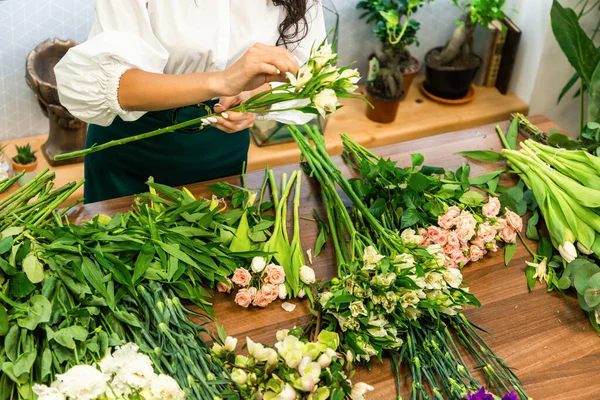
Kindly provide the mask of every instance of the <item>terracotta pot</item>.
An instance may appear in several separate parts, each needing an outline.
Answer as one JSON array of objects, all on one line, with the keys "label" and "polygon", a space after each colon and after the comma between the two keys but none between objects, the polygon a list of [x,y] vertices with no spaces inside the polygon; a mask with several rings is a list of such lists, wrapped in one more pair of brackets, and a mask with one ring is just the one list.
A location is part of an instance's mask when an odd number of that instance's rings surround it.
[{"label": "terracotta pot", "polygon": [[421,69],[422,68],[422,64],[417,58],[418,66],[415,70],[411,72],[403,73],[403,86],[404,92],[403,99],[406,98],[411,87],[413,81],[415,77]]},{"label": "terracotta pot", "polygon": [[367,110],[366,114],[369,119],[375,122],[384,123],[390,123],[394,121],[396,117],[397,112],[400,102],[402,98],[389,100],[370,94],[367,88],[367,99],[374,107],[367,106]]},{"label": "terracotta pot", "polygon": [[15,174],[18,174],[25,170],[25,174],[18,180],[19,185],[23,186],[33,179],[36,175],[36,171],[38,163],[37,159],[32,163],[24,165],[18,163],[11,159]]}]

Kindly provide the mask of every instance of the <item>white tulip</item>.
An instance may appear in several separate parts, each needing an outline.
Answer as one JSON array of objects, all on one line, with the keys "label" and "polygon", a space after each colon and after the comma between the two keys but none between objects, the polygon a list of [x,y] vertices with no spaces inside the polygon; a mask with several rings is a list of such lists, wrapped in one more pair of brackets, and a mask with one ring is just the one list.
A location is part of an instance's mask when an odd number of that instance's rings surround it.
[{"label": "white tulip", "polygon": [[251,270],[256,273],[259,273],[263,271],[266,266],[266,260],[262,257],[257,256],[252,259],[251,266]]},{"label": "white tulip", "polygon": [[577,257],[577,251],[573,243],[567,241],[563,245],[559,245],[559,249],[558,247],[559,252],[563,259],[569,263],[576,259]]},{"label": "white tulip", "polygon": [[288,294],[287,291],[286,285],[284,284],[282,284],[278,286],[279,292],[279,298],[282,300],[286,299]]},{"label": "white tulip", "polygon": [[352,363],[354,359],[354,356],[351,350],[348,350],[346,354],[346,360],[348,363]]},{"label": "white tulip", "polygon": [[593,251],[584,247],[581,243],[582,242],[577,242],[577,249],[582,253],[586,255],[590,255],[594,253]]},{"label": "white tulip", "polygon": [[314,270],[310,267],[305,265],[300,268],[300,280],[304,283],[308,285],[314,283],[316,279]]},{"label": "white tulip", "polygon": [[230,336],[228,336],[225,341],[223,348],[225,350],[229,352],[233,352],[235,349],[237,345],[237,339]]}]

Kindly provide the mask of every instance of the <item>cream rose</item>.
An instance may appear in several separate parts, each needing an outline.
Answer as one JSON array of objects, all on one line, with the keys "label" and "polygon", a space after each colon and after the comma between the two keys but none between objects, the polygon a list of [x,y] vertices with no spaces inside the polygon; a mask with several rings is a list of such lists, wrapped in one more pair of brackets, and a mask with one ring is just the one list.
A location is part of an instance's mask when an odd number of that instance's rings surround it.
[{"label": "cream rose", "polygon": [[232,278],[232,282],[239,286],[246,287],[250,282],[252,277],[249,271],[243,268],[237,268],[234,272],[234,274]]},{"label": "cream rose", "polygon": [[264,285],[261,289],[261,291],[265,297],[269,299],[270,301],[271,302],[275,300],[279,297],[279,286],[277,285],[272,285],[266,284],[268,285]]},{"label": "cream rose", "polygon": [[279,285],[285,283],[285,273],[283,267],[271,263],[265,268],[264,273],[263,279],[265,283],[273,285]]},{"label": "cream rose", "polygon": [[438,217],[438,224],[441,228],[446,229],[452,229],[455,225],[456,221],[456,217],[452,216],[447,213],[447,214]]},{"label": "cream rose", "polygon": [[473,262],[477,261],[481,259],[482,259],[486,252],[477,246],[473,245],[471,245],[469,249],[470,259]]},{"label": "cream rose", "polygon": [[515,243],[516,241],[517,233],[512,227],[507,225],[508,226],[503,227],[499,233],[501,239],[506,242],[509,243]]},{"label": "cream rose", "polygon": [[240,306],[247,308],[251,303],[256,293],[256,288],[251,288],[249,289],[240,289],[237,293],[234,302]]},{"label": "cream rose", "polygon": [[508,225],[515,229],[518,233],[522,230],[523,226],[523,222],[521,217],[517,214],[507,209],[505,210],[506,212],[505,217]]},{"label": "cream rose", "polygon": [[225,293],[230,293],[232,288],[231,279],[230,281],[227,277],[227,283],[224,283],[220,281],[217,282],[217,288],[218,292]]}]

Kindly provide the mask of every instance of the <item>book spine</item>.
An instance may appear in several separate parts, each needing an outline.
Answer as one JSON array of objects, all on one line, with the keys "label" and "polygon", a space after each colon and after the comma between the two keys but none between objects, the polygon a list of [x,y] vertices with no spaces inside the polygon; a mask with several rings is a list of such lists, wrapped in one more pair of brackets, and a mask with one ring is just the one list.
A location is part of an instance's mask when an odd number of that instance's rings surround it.
[{"label": "book spine", "polygon": [[495,87],[499,71],[502,58],[504,43],[505,45],[506,36],[502,35],[501,31],[497,29],[494,42],[492,51],[490,56],[490,60],[487,71],[486,78],[484,84],[487,87]]}]

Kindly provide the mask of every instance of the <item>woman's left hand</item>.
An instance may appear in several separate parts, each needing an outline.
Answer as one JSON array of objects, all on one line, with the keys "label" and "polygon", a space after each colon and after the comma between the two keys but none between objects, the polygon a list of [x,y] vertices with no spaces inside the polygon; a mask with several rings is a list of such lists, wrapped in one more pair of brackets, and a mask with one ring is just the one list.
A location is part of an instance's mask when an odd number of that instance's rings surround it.
[{"label": "woman's left hand", "polygon": [[269,84],[252,91],[243,92],[236,96],[226,97],[219,98],[219,103],[214,107],[214,111],[218,113],[222,113],[222,117],[214,117],[216,122],[211,121],[211,125],[227,133],[234,133],[251,127],[256,119],[256,115],[252,113],[228,112],[226,111],[241,104],[248,99],[257,94],[270,88]]}]

